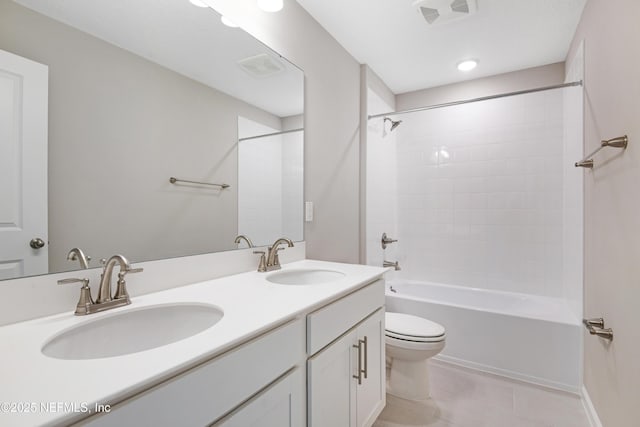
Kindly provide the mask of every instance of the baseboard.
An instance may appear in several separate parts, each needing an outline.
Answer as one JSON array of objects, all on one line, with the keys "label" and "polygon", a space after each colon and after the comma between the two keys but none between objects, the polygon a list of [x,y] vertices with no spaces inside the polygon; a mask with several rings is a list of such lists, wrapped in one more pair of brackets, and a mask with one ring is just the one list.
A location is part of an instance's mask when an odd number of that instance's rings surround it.
[{"label": "baseboard", "polygon": [[[460,366],[466,368],[491,374],[522,382],[536,385],[567,392],[581,396],[583,396],[579,387],[568,384],[560,383],[541,378],[531,376],[503,369],[478,363],[440,354],[433,358],[433,359]],[[594,426],[598,427],[602,426]]]},{"label": "baseboard", "polygon": [[586,387],[583,386],[581,396],[583,405],[589,419],[591,427],[603,427],[603,424],[601,422],[593,404],[587,391]]}]

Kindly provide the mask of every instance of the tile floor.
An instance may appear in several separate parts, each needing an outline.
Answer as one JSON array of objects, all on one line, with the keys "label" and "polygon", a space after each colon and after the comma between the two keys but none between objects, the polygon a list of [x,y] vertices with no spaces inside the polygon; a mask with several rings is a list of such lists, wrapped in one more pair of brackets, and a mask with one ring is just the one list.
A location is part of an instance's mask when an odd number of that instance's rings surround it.
[{"label": "tile floor", "polygon": [[387,405],[373,427],[386,427],[425,426],[432,427],[590,427],[589,422],[579,397],[573,394],[557,391],[459,367],[439,361],[430,360],[431,401],[418,404],[387,395]]}]

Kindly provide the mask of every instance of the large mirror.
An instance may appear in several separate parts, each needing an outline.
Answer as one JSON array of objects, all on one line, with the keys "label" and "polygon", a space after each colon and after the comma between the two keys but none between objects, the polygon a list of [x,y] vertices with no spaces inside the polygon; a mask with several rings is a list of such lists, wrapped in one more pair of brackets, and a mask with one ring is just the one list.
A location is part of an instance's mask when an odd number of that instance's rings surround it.
[{"label": "large mirror", "polygon": [[236,235],[246,235],[256,245],[267,244],[284,235],[296,241],[303,240],[303,72],[239,28],[224,25],[215,10],[194,6],[189,0],[0,0],[0,253],[0,279],[81,269],[80,261],[67,258],[70,250],[77,247],[92,258],[89,267],[99,267],[99,260],[120,252],[135,262],[214,252],[246,247],[246,241],[234,242]]}]

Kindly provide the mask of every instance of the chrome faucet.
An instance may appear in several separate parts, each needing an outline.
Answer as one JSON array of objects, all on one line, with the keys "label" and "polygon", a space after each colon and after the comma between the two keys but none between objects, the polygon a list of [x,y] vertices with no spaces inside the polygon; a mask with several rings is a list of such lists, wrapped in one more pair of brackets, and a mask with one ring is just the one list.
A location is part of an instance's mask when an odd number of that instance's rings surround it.
[{"label": "chrome faucet", "polygon": [[[91,296],[91,292],[88,279],[76,279],[74,278],[59,280],[57,284],[82,283],[81,294],[75,312],[76,315],[85,315],[95,313],[117,307],[127,305],[131,303],[129,295],[126,288],[125,276],[128,274],[142,272],[143,268],[132,269],[129,263],[123,255],[114,255],[105,262],[99,285],[98,297],[94,302]],[[117,263],[120,269],[118,275],[117,285],[115,295],[112,296],[111,285],[113,269]]]},{"label": "chrome faucet", "polygon": [[67,255],[67,260],[74,261],[78,260],[82,269],[87,269],[89,268],[88,264],[91,259],[91,256],[86,256],[80,248],[75,247],[71,249]]},{"label": "chrome faucet", "polygon": [[289,239],[285,238],[280,238],[274,242],[272,246],[268,248],[268,251],[266,257],[266,264],[264,269],[262,269],[262,258],[261,261],[261,265],[258,271],[270,271],[277,270],[281,268],[279,261],[278,255],[278,251],[284,249],[278,247],[282,244],[287,244],[289,248],[294,246],[293,242]]},{"label": "chrome faucet", "polygon": [[[112,300],[123,299],[129,300],[129,296],[126,290],[124,276],[129,272],[133,272],[129,263],[125,257],[121,255],[113,255],[104,265],[103,271],[101,275],[98,296],[96,300],[96,304],[102,304],[112,301],[111,285],[113,270],[116,264],[119,264],[120,270],[118,276],[118,280],[116,293]],[[128,300],[127,304],[131,302]]]},{"label": "chrome faucet", "polygon": [[254,245],[250,239],[246,236],[244,235],[239,235],[235,238],[234,243],[239,244],[240,244],[241,240],[245,240],[249,248],[253,248],[254,246]]}]

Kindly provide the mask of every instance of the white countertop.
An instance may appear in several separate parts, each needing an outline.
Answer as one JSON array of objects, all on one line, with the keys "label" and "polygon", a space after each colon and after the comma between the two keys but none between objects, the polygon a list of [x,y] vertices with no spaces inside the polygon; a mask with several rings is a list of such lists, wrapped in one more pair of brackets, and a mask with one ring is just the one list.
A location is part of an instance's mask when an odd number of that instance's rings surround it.
[{"label": "white countertop", "polygon": [[[86,414],[68,411],[61,407],[58,411],[42,409],[42,403],[54,409],[60,404],[84,404],[91,408],[96,404],[112,404],[120,401],[257,336],[302,314],[308,313],[382,276],[386,269],[377,267],[306,260],[283,265],[283,270],[301,268],[317,268],[345,272],[344,278],[322,284],[298,286],[273,284],[264,279],[271,273],[248,272],[132,298],[132,305],[86,316],[74,316],[75,301],[69,301],[69,312],[0,327],[2,362],[0,366],[0,426],[64,425],[85,418]],[[89,360],[64,360],[47,357],[41,353],[41,348],[53,336],[64,330],[87,321],[134,308],[179,302],[195,302],[212,304],[224,310],[224,317],[211,328],[189,338],[157,348],[127,355]],[[7,408],[24,410],[25,406],[36,408],[34,413],[9,413]]]}]

